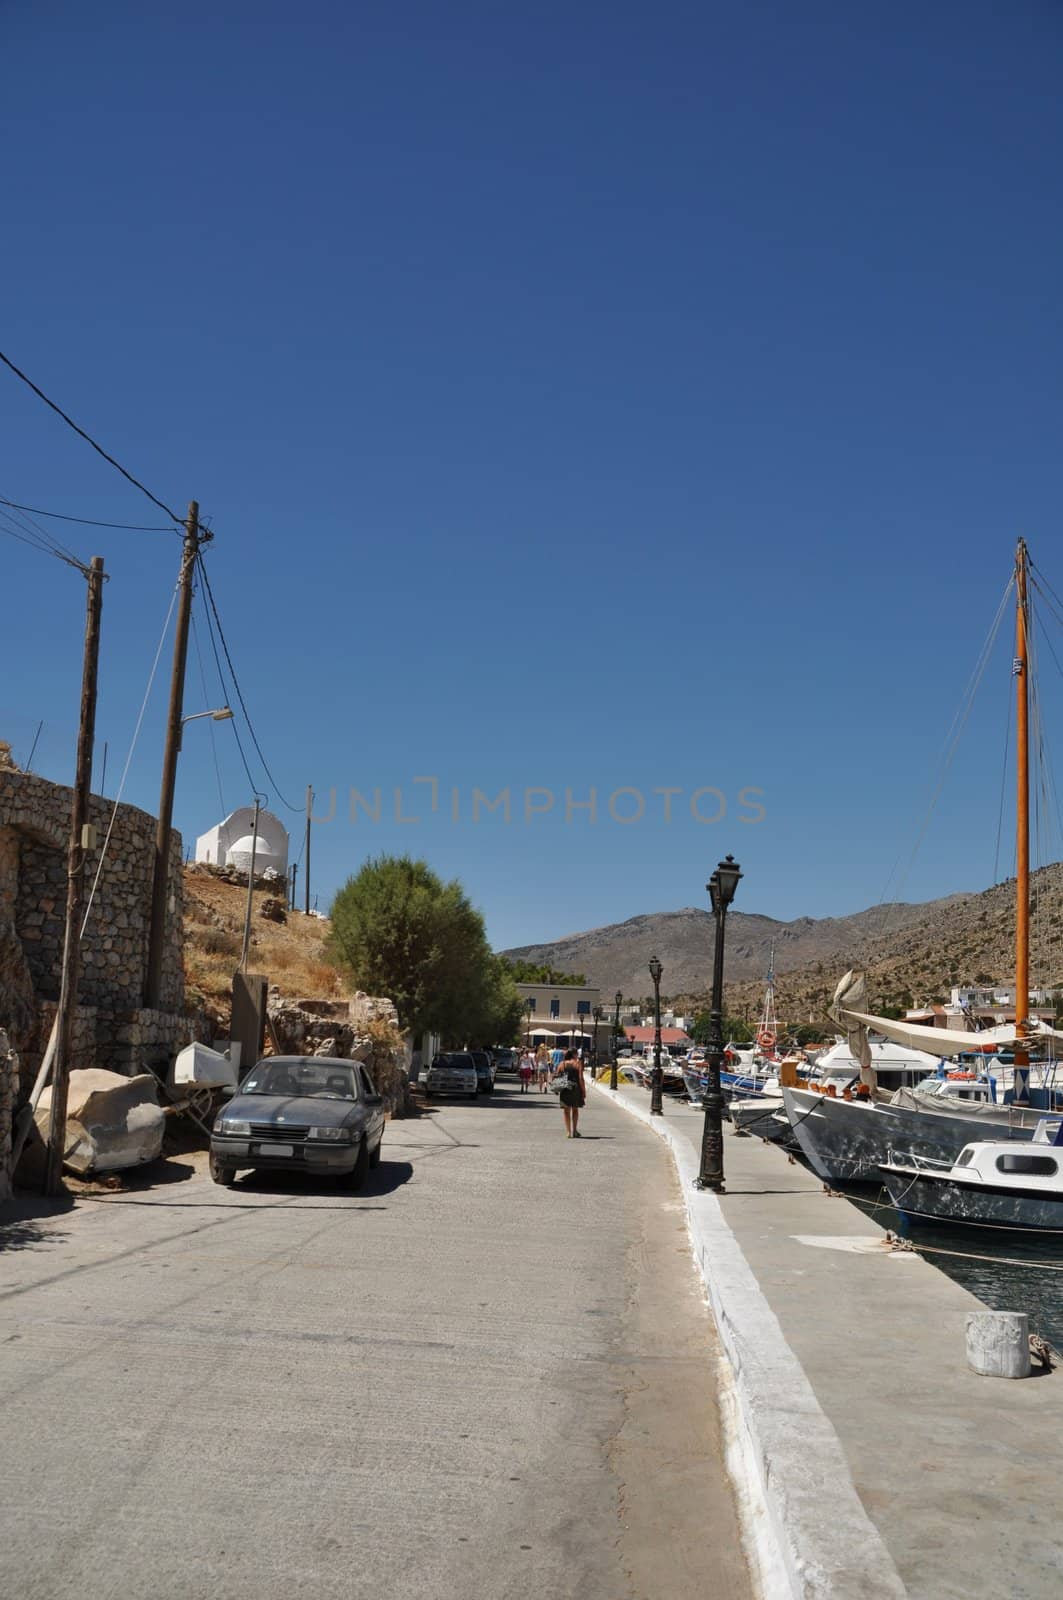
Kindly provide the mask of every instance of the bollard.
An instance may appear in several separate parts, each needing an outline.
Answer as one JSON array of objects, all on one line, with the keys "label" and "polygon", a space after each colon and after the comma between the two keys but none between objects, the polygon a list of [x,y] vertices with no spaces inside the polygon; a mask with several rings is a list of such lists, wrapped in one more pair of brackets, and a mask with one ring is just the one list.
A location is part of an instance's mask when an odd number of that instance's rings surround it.
[{"label": "bollard", "polygon": [[1007,1378],[1024,1378],[1030,1375],[1028,1318],[1026,1313],[991,1311],[968,1312],[966,1319],[966,1350],[968,1365],[977,1374]]}]

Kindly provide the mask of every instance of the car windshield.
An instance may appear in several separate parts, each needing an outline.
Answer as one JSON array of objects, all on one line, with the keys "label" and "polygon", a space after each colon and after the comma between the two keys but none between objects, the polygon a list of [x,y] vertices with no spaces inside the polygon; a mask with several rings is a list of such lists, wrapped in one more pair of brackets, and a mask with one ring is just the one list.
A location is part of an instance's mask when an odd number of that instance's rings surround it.
[{"label": "car windshield", "polygon": [[355,1069],[349,1065],[326,1060],[318,1061],[279,1058],[260,1062],[240,1087],[240,1094],[297,1097],[307,1097],[353,1101],[359,1099]]}]

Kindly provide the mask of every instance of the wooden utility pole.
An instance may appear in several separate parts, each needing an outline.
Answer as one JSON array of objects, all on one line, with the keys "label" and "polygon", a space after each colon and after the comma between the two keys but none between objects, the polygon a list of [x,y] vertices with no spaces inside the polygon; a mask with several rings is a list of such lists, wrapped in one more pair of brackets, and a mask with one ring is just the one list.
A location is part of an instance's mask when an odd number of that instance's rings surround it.
[{"label": "wooden utility pole", "polygon": [[304,911],[307,916],[310,911],[310,900],[311,878],[310,870],[311,826],[311,818],[313,795],[311,786],[308,785],[306,795],[306,813],[304,853],[305,857],[304,870]]},{"label": "wooden utility pole", "polygon": [[97,693],[98,664],[104,571],[102,558],[94,557],[86,575],[88,584],[80,719],[68,849],[66,914],[57,1025],[44,1193],[55,1196],[61,1192],[63,1159],[65,1151],[69,1075],[77,1005],[85,860],[94,845],[88,823]]},{"label": "wooden utility pole", "polygon": [[181,565],[169,708],[156,832],[148,958],[144,991],[145,1007],[159,1009],[167,910],[168,872],[177,761],[181,744],[184,682],[187,654],[195,561],[200,545],[209,541],[212,535],[198,524],[198,502],[192,501],[189,506]]},{"label": "wooden utility pole", "polygon": [[1016,680],[1017,791],[1016,801],[1017,833],[1015,987],[1015,1029],[1017,1037],[1014,1059],[1013,1102],[1026,1105],[1029,1098],[1029,1055],[1026,1043],[1029,1006],[1029,735],[1028,645],[1027,552],[1024,540],[1020,539],[1017,546],[1016,567],[1016,649],[1013,667]]},{"label": "wooden utility pole", "polygon": [[251,857],[248,876],[248,885],[240,969],[241,973],[246,971],[250,944],[258,834],[260,807],[260,800],[257,793],[254,798],[254,810]]}]

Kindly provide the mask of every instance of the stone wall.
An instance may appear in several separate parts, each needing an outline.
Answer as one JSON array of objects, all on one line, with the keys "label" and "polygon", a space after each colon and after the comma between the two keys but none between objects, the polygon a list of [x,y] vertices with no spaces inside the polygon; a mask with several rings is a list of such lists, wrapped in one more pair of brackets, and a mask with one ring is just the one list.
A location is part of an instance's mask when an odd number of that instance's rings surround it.
[{"label": "stone wall", "polygon": [[[31,774],[0,769],[0,953],[16,938],[38,998],[57,999],[66,903],[66,853],[72,797],[71,790]],[[79,994],[83,1003],[114,1010],[138,1009],[143,1004],[154,857],[155,819],[137,808],[122,804],[118,809],[84,940]],[[181,1012],[184,1002],[182,951],[183,888],[180,835],[172,834],[160,1003],[164,1012]],[[93,795],[88,816],[98,829],[98,848],[89,854],[86,871],[87,889],[92,886],[114,803]],[[0,1026],[12,1002],[18,1007],[19,975],[6,973],[13,957],[0,955]]]}]

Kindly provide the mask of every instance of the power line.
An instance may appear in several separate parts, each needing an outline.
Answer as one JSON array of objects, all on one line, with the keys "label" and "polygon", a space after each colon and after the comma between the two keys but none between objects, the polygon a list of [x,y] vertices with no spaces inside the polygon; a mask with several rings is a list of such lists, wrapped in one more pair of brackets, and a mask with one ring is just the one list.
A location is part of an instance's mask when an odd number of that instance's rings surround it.
[{"label": "power line", "polygon": [[209,604],[229,669],[237,698],[244,715],[251,738],[264,770],[280,800],[293,813],[302,814],[304,808],[293,805],[283,794],[267,762],[257,737],[241,691],[228,647],[204,562],[201,553],[197,553],[197,558]]},{"label": "power line", "polygon": [[54,541],[44,536],[43,530],[38,531],[26,523],[12,517],[6,512],[0,511],[0,531],[38,551],[56,558],[87,576],[88,570],[87,566],[71,553]]},{"label": "power line", "polygon": [[0,496],[0,503],[16,510],[83,525],[132,531],[157,531],[171,533],[178,531],[167,525],[138,525],[85,518],[46,510],[18,503]]},{"label": "power line", "polygon": [[0,360],[76,433],[135,487],[177,524],[183,528],[183,519],[149,490],[99,444],[50,398],[20,369],[10,359],[7,355],[0,351]]},{"label": "power line", "polygon": [[[204,610],[209,637],[217,671],[222,697],[226,705],[230,704],[230,694],[222,667],[209,608],[205,606]],[[241,762],[251,791],[257,791],[257,786],[250,770],[237,724],[234,717],[231,723]]]}]

